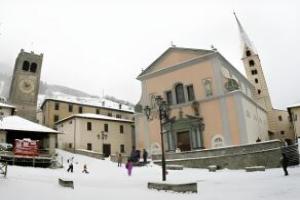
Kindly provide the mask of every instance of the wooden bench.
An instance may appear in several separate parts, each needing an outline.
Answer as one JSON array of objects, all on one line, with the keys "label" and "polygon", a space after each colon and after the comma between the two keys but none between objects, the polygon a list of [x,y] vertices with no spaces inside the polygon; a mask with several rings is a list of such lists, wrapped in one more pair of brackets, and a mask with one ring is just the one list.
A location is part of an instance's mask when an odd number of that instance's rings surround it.
[{"label": "wooden bench", "polygon": [[216,172],[217,168],[217,166],[215,165],[209,165],[208,168],[209,172]]},{"label": "wooden bench", "polygon": [[64,187],[69,187],[73,189],[74,189],[74,184],[72,180],[64,180],[60,178],[58,179],[59,185],[60,185]]},{"label": "wooden bench", "polygon": [[246,172],[250,172],[261,171],[265,171],[265,166],[252,166],[250,167],[245,167]]}]

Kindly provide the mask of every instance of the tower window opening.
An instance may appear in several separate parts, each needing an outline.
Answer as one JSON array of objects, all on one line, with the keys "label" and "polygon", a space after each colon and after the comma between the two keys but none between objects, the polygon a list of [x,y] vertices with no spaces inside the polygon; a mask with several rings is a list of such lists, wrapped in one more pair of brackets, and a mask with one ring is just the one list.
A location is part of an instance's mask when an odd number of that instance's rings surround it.
[{"label": "tower window opening", "polygon": [[256,77],[255,79],[255,83],[258,83],[258,79]]},{"label": "tower window opening", "polygon": [[250,60],[249,63],[250,66],[254,66],[255,64],[254,60]]},{"label": "tower window opening", "polygon": [[280,116],[282,115],[278,116],[278,120],[281,121],[282,121],[282,116]]},{"label": "tower window opening", "polygon": [[35,63],[31,63],[30,69],[30,73],[31,72],[35,73],[37,69],[37,64]]},{"label": "tower window opening", "polygon": [[252,75],[256,75],[258,73],[256,69],[252,70],[251,71]]},{"label": "tower window opening", "polygon": [[258,94],[261,94],[261,90],[259,88],[258,90]]},{"label": "tower window opening", "polygon": [[22,70],[27,71],[29,70],[29,65],[30,65],[28,61],[24,61],[22,66]]},{"label": "tower window opening", "polygon": [[246,56],[251,56],[251,51],[249,50],[246,51]]}]

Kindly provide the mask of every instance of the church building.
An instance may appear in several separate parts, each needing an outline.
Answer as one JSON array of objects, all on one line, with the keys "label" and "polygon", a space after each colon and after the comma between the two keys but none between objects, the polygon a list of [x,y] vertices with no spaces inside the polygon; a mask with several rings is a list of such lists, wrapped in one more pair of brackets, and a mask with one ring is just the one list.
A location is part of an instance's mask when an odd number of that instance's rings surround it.
[{"label": "church building", "polygon": [[[136,78],[141,81],[142,89],[142,95],[136,107],[135,122],[137,148],[146,148],[152,153],[159,152],[161,145],[158,109],[154,99],[158,96],[162,96],[169,106],[170,120],[163,125],[164,144],[166,151],[174,151],[178,149],[185,151],[200,149],[206,149],[225,146],[248,144],[274,139],[284,140],[288,143],[292,143],[294,136],[293,130],[289,121],[288,112],[283,110],[273,109],[267,85],[257,51],[251,43],[240,22],[236,16],[242,43],[242,59],[245,69],[247,78],[242,74],[214,48],[210,50],[183,48],[173,46],[168,49]],[[144,109],[148,106],[152,109],[152,115],[149,119],[145,116]]]},{"label": "church building", "polygon": [[[254,99],[252,92],[255,89],[252,83],[246,78],[219,53],[216,49],[208,50],[185,48],[181,48],[173,46],[168,49],[136,78],[141,81],[142,87],[142,93],[141,98],[136,108],[135,120],[136,136],[136,142],[137,148],[147,148],[151,153],[160,152],[160,126],[156,106],[154,100],[157,95],[163,96],[170,108],[170,122],[163,127],[165,146],[166,151],[174,151],[178,149],[185,151],[251,143],[268,140],[268,127],[266,110],[259,104]],[[143,110],[148,105],[152,110],[153,115],[148,120]]]}]

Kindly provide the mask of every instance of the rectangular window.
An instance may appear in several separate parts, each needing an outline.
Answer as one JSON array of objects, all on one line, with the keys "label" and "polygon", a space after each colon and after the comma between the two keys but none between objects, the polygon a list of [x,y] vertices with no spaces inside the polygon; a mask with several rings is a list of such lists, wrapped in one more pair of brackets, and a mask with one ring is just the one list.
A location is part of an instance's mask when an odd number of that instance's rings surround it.
[{"label": "rectangular window", "polygon": [[120,133],[124,133],[124,129],[123,125],[120,125]]},{"label": "rectangular window", "polygon": [[166,94],[167,103],[168,105],[172,105],[173,103],[172,91],[167,91]]},{"label": "rectangular window", "polygon": [[111,117],[112,117],[112,113],[109,112],[107,115]]},{"label": "rectangular window", "polygon": [[87,150],[90,150],[91,152],[92,148],[92,144],[91,143],[87,143]]},{"label": "rectangular window", "polygon": [[72,146],[72,143],[69,143],[69,147],[71,150]]},{"label": "rectangular window", "polygon": [[116,114],[116,118],[121,118],[121,115],[120,114]]},{"label": "rectangular window", "polygon": [[195,100],[194,91],[193,89],[193,85],[189,85],[188,87],[187,85],[188,100],[191,101]]},{"label": "rectangular window", "polygon": [[57,102],[55,102],[55,110],[59,110],[59,103]]},{"label": "rectangular window", "polygon": [[282,121],[282,116],[278,116],[278,120],[281,121]]},{"label": "rectangular window", "polygon": [[120,146],[120,151],[121,153],[125,153],[125,146],[126,145],[122,144]]},{"label": "rectangular window", "polygon": [[79,108],[78,112],[81,113],[83,112],[83,109],[80,105]]},{"label": "rectangular window", "polygon": [[100,114],[100,109],[96,109],[96,114]]},{"label": "rectangular window", "polygon": [[68,107],[69,112],[73,112],[73,105],[71,104],[69,104]]},{"label": "rectangular window", "polygon": [[108,132],[109,128],[108,129],[108,124],[104,124],[104,131],[107,132]]},{"label": "rectangular window", "polygon": [[59,115],[54,115],[54,122],[55,122],[59,121]]},{"label": "rectangular window", "polygon": [[87,122],[87,130],[90,131],[92,130],[92,123],[91,122]]}]

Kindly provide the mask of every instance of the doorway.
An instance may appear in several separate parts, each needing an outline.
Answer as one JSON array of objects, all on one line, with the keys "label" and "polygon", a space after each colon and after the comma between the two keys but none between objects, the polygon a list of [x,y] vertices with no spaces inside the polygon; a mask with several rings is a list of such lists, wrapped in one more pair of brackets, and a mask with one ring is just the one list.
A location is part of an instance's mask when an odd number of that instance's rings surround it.
[{"label": "doorway", "polygon": [[190,139],[189,135],[189,131],[180,131],[182,132],[177,132],[177,148],[178,148],[182,151],[190,151],[191,149]]},{"label": "doorway", "polygon": [[111,153],[111,145],[109,144],[103,144],[103,153],[104,157],[109,157]]}]

